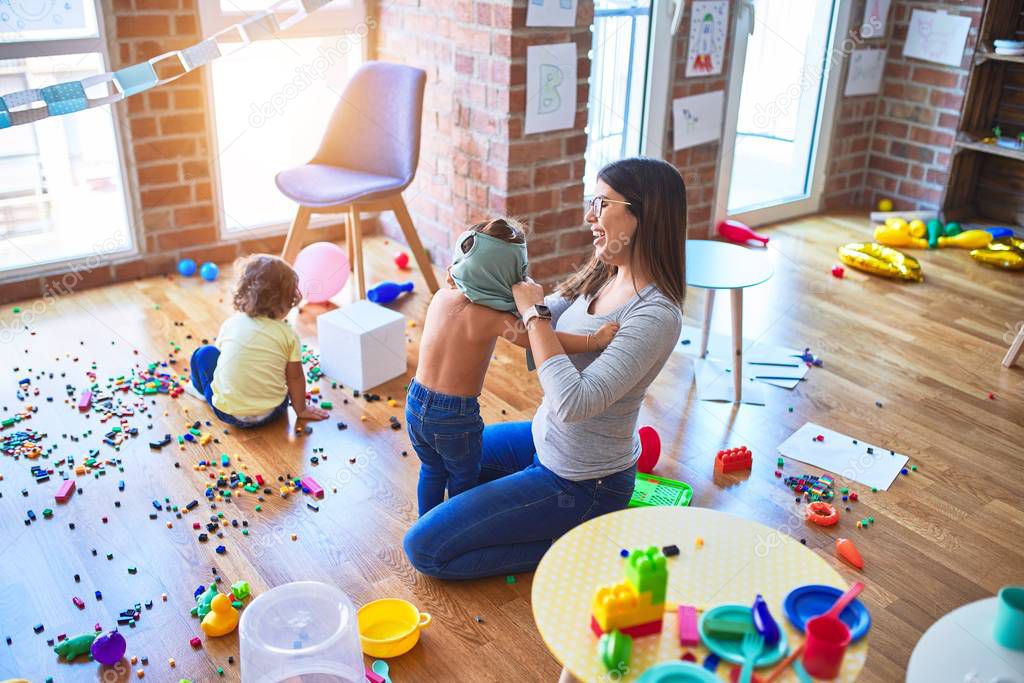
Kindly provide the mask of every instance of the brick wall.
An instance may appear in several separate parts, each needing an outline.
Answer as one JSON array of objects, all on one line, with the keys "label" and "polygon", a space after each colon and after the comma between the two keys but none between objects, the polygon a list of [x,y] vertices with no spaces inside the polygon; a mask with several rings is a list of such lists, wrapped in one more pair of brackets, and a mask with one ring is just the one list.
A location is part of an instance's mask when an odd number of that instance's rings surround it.
[{"label": "brick wall", "polygon": [[[576,29],[525,28],[526,0],[456,0],[413,0],[407,3],[386,3],[378,6],[377,58],[411,64],[427,70],[421,155],[417,178],[405,194],[417,228],[436,265],[448,264],[452,239],[471,224],[499,214],[515,215],[531,225],[531,271],[538,280],[550,281],[571,271],[574,258],[590,240],[581,227],[587,91],[592,1],[582,0]],[[526,49],[529,44],[576,42],[578,58],[576,129],[524,136],[523,130],[526,95]],[[385,233],[398,236],[399,232],[387,214],[381,218]]]},{"label": "brick wall", "polygon": [[[966,0],[962,2],[913,2],[897,0],[892,9],[892,26],[885,71],[871,146],[865,189],[867,203],[873,207],[879,198],[890,197],[896,208],[906,210],[938,208],[950,163],[952,147],[966,83],[970,56],[973,52],[983,0]],[[961,65],[954,67],[903,57],[902,53],[911,14],[913,8],[945,11],[971,17],[972,26]]]}]

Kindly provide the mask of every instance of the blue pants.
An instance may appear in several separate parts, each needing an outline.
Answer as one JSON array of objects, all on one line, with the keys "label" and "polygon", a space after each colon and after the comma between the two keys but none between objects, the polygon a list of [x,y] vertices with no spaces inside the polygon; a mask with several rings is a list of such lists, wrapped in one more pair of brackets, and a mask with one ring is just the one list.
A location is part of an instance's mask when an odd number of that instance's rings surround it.
[{"label": "blue pants", "polygon": [[431,391],[414,380],[410,383],[406,403],[406,420],[409,437],[421,463],[417,492],[419,513],[421,517],[444,501],[445,489],[450,499],[477,484],[480,472],[483,425],[476,397],[453,396]]},{"label": "blue pants", "polygon": [[564,479],[542,465],[536,457],[529,421],[491,425],[484,429],[480,484],[430,511],[413,525],[404,537],[404,549],[411,563],[419,572],[442,579],[466,579],[532,571],[555,539],[582,522],[609,512],[627,508],[635,483],[635,466],[604,478],[578,481]]},{"label": "blue pants", "polygon": [[214,374],[220,355],[219,349],[212,345],[198,347],[191,356],[190,367],[192,383],[196,390],[203,395],[217,417],[222,421],[236,427],[245,428],[261,426],[277,419],[287,413],[287,407],[289,402],[287,398],[268,416],[258,421],[244,421],[217,409],[213,402],[212,385]]}]

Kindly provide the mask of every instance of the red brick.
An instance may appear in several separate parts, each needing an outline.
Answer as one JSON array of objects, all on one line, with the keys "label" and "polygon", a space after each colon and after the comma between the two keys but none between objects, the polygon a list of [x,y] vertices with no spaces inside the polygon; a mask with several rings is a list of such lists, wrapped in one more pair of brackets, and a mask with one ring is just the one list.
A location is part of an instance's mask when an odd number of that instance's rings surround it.
[{"label": "red brick", "polygon": [[166,184],[177,182],[179,177],[178,173],[179,169],[177,164],[170,163],[144,167],[138,170],[138,181],[141,186]]},{"label": "red brick", "polygon": [[206,204],[175,209],[173,215],[175,225],[180,228],[185,227],[189,227],[201,224],[212,224],[214,221],[214,211],[212,205]]},{"label": "red brick", "polygon": [[118,39],[136,37],[155,37],[169,35],[169,24],[167,16],[163,15],[149,14],[151,15],[118,16],[116,20],[117,34]]},{"label": "red brick", "polygon": [[563,183],[569,180],[571,176],[572,166],[571,162],[563,162],[552,165],[538,167],[534,171],[534,186],[545,186],[558,183]]},{"label": "red brick", "polygon": [[161,134],[166,135],[200,132],[204,130],[205,126],[205,121],[203,113],[174,113],[176,114],[161,116],[160,121]]},{"label": "red brick", "polygon": [[145,117],[135,117],[130,120],[130,128],[133,139],[137,140],[156,136],[157,132],[156,118],[147,116]]},{"label": "red brick", "polygon": [[169,187],[151,190],[143,190],[140,194],[141,204],[144,209],[165,206],[171,206],[184,204],[192,200],[191,188],[187,186],[179,185]]},{"label": "red brick", "polygon": [[954,141],[954,136],[946,132],[932,129],[915,127],[911,131],[911,140],[925,144],[934,146],[951,147]]},{"label": "red brick", "polygon": [[177,230],[156,235],[156,247],[161,251],[166,251],[184,248],[197,245],[210,244],[217,241],[217,230],[213,225],[204,227],[185,230]]},{"label": "red brick", "polygon": [[195,16],[191,14],[187,15],[178,15],[174,17],[175,33],[180,36],[189,35],[197,34],[196,21]]},{"label": "red brick", "polygon": [[955,110],[959,111],[963,100],[963,93],[952,93],[935,90],[931,92],[929,100],[932,106],[945,109]]},{"label": "red brick", "polygon": [[[168,108],[170,100],[168,92],[156,90],[146,93],[145,98],[149,106],[150,110],[164,110]],[[137,99],[144,99],[141,97],[134,97],[129,100]]]},{"label": "red brick", "polygon": [[196,88],[187,88],[173,91],[174,105],[176,109],[198,109],[204,107],[204,99],[203,92]]},{"label": "red brick", "polygon": [[912,81],[918,83],[946,88],[955,88],[959,82],[959,74],[954,72],[937,68],[923,67],[919,66],[914,69]]}]

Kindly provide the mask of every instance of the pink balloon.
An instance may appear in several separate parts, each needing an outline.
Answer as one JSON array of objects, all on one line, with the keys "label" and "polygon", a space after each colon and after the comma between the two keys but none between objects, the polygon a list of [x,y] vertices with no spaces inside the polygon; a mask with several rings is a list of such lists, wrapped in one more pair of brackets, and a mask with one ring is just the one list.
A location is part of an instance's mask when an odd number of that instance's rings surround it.
[{"label": "pink balloon", "polygon": [[311,303],[323,303],[341,291],[348,279],[350,268],[345,251],[337,245],[329,242],[317,242],[307,246],[299,252],[293,267],[299,275],[299,289],[305,299]]}]

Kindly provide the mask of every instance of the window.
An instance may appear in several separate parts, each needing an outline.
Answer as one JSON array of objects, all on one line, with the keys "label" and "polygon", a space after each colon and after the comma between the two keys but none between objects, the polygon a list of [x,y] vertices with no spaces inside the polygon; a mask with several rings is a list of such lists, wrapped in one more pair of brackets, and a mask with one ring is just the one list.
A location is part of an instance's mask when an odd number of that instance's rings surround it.
[{"label": "window", "polygon": [[[0,278],[24,271],[37,272],[49,265],[84,258],[109,258],[134,252],[126,195],[120,144],[116,130],[113,110],[107,105],[0,130]],[[90,2],[0,4],[0,93],[9,93],[83,78],[108,70],[104,42],[97,24],[95,8]],[[46,7],[48,11],[32,14],[30,9]]]},{"label": "window", "polygon": [[[369,23],[361,1],[344,2],[336,0],[289,29],[275,35],[266,33],[235,53],[211,63],[210,98],[215,126],[215,151],[222,229],[226,236],[239,236],[247,232],[283,230],[295,215],[296,205],[279,192],[273,180],[278,172],[305,163],[313,156],[349,76],[363,63]],[[209,35],[267,8],[269,2],[257,0],[221,0],[220,5],[212,1],[201,4],[204,35]]]}]

